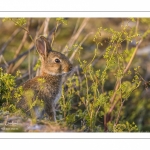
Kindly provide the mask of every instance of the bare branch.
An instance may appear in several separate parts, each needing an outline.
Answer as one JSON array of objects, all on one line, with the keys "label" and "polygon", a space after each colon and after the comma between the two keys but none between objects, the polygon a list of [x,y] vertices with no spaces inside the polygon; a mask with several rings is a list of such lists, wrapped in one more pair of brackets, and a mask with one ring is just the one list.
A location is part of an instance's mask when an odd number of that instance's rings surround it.
[{"label": "bare branch", "polygon": [[14,38],[14,37],[23,29],[19,28],[15,30],[11,36],[10,38],[9,36],[9,40],[8,38],[7,42],[4,43],[0,51],[0,54],[1,56],[8,45]]},{"label": "bare branch", "polygon": [[78,49],[88,37],[90,35],[94,33],[92,32],[91,32],[87,34],[78,46],[74,51],[71,56],[70,58],[71,62],[74,57]]},{"label": "bare branch", "polygon": [[[76,34],[73,35],[69,41],[68,44],[69,47],[73,47],[72,46],[75,42],[79,36],[83,29],[87,23],[89,19],[90,18],[85,18],[82,23],[79,29],[77,30]],[[66,47],[66,45],[62,51],[63,53],[67,51]]]},{"label": "bare branch", "polygon": [[[7,63],[9,65],[16,62],[24,56],[28,54],[29,52],[33,51],[35,47],[33,46],[28,50],[19,55],[18,56],[18,57],[12,60]],[[5,65],[0,65],[0,67],[4,68],[8,67]]]},{"label": "bare branch", "polygon": [[43,34],[46,35],[48,34],[48,26],[50,19],[51,18],[46,18],[44,24],[44,29]]},{"label": "bare branch", "polygon": [[[17,50],[16,50],[14,58],[16,58],[19,54],[26,41],[28,34],[27,32],[24,32],[24,35],[20,44]],[[15,70],[13,69],[14,65],[13,62],[9,67],[7,71],[9,73],[11,73]],[[27,25],[27,30],[29,30],[30,23],[31,19],[29,19]]]}]

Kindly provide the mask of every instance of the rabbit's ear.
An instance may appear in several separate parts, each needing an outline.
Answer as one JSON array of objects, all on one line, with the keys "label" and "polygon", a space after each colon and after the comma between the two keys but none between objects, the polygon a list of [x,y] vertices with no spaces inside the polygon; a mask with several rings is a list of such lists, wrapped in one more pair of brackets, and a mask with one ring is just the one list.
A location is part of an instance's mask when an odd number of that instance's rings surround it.
[{"label": "rabbit's ear", "polygon": [[40,36],[40,37],[36,39],[36,46],[37,50],[41,56],[46,57],[44,56],[48,56],[49,52],[52,51],[50,44],[47,39],[43,36]]}]

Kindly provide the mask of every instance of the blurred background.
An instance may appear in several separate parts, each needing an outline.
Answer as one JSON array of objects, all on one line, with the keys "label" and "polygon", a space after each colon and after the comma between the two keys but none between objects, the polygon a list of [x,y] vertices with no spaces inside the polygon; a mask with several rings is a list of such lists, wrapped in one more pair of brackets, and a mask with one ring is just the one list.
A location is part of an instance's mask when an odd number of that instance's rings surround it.
[{"label": "blurred background", "polygon": [[[19,20],[13,18],[12,20],[7,18],[0,18],[0,67],[2,67],[5,72],[15,75],[18,70],[21,72],[22,76],[17,78],[16,82],[18,86],[25,81],[34,77],[38,72],[38,61],[39,57],[34,46],[34,41],[39,35],[43,35],[49,38],[49,40],[53,41],[52,46],[54,50],[61,52],[69,56],[75,67],[79,67],[78,56],[76,53],[76,45],[82,46],[82,50],[80,54],[82,60],[89,62],[93,57],[95,49],[98,47],[97,56],[93,64],[94,68],[104,70],[106,63],[103,57],[106,51],[106,49],[109,45],[110,35],[108,32],[101,31],[101,34],[98,40],[101,44],[97,46],[93,40],[99,28],[101,27],[104,29],[112,29],[116,31],[121,31],[123,26],[128,26],[129,30],[133,28],[139,35],[142,35],[150,29],[150,18],[83,18],[66,18],[62,19],[52,18],[23,18]],[[132,69],[135,67],[140,66],[140,74],[142,79],[140,87],[135,91],[132,94],[124,104],[123,110],[124,112],[123,118],[128,120],[130,123],[134,122],[138,127],[139,131],[144,132],[150,131],[150,94],[148,82],[150,81],[150,35],[148,32],[146,38],[144,38],[137,51],[131,66],[129,67]],[[127,47],[127,43],[129,49],[135,48],[139,39],[132,37],[131,42],[123,41],[121,44],[121,50],[124,51]],[[107,91],[112,90],[114,86],[114,80],[110,77],[106,84],[105,89]]]}]

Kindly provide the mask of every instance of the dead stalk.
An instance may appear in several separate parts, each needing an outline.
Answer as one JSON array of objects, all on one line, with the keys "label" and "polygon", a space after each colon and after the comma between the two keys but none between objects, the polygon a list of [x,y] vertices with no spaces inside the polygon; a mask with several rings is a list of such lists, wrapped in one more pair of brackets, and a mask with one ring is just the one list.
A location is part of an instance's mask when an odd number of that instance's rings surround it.
[{"label": "dead stalk", "polygon": [[[73,34],[67,45],[69,46],[67,47],[72,47],[72,46],[75,42],[84,28],[87,23],[89,19],[90,18],[85,18],[82,23],[81,25],[75,34]],[[66,45],[62,51],[64,54],[67,50]]]},{"label": "dead stalk", "polygon": [[5,42],[0,51],[0,54],[1,56],[8,45],[14,38],[21,30],[21,28],[19,28],[17,29],[13,32],[11,36],[7,41],[8,42]]},{"label": "dead stalk", "polygon": [[[14,58],[14,59],[18,57],[16,56],[18,56],[26,41],[28,35],[27,31],[26,33],[25,31],[21,42],[18,48],[15,53]],[[14,65],[15,64],[11,64],[8,68],[7,72],[10,73],[11,73],[15,70],[14,67],[15,69]],[[30,23],[31,19],[29,19],[27,25],[27,30],[29,30]]]}]

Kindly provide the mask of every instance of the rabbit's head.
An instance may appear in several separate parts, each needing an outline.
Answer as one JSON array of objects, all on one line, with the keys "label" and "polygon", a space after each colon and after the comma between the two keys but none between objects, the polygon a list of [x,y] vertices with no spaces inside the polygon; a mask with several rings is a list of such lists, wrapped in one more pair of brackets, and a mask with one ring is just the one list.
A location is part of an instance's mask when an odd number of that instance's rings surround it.
[{"label": "rabbit's head", "polygon": [[71,63],[67,57],[61,53],[59,52],[53,51],[51,47],[49,42],[48,41],[44,36],[40,36],[40,37],[36,39],[36,47],[41,59],[41,74],[58,75],[62,75],[68,73],[72,70],[73,67]]}]

